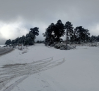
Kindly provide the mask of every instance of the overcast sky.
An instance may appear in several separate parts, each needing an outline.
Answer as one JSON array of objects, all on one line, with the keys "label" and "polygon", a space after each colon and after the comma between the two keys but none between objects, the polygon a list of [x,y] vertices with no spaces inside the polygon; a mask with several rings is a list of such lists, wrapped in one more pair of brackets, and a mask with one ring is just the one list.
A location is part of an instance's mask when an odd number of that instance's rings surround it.
[{"label": "overcast sky", "polygon": [[95,35],[99,35],[99,0],[0,0],[0,44],[2,44],[4,43],[6,39],[13,39],[17,37],[19,37],[26,34],[30,29],[31,28],[35,27],[39,27],[40,34],[38,38],[37,36],[37,39],[42,39],[42,33],[44,33],[46,28],[47,28],[50,23],[56,23],[57,21],[57,20],[61,19],[64,24],[68,21],[72,22],[72,23],[74,27],[78,26],[82,26],[87,29],[89,29],[91,34]]}]

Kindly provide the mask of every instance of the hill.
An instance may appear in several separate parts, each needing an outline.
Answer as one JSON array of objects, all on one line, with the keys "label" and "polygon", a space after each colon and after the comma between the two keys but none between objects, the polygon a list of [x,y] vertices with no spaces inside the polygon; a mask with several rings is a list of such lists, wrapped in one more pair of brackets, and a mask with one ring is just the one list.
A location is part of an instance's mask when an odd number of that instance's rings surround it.
[{"label": "hill", "polygon": [[55,49],[51,47],[47,47],[42,44],[37,44],[34,46],[32,46],[25,48],[21,51],[17,49],[7,54],[0,57],[0,91],[99,91],[99,85],[98,87],[99,81],[99,56],[98,58],[99,52],[99,47],[78,46],[77,47],[76,49],[68,50],[61,50]]}]

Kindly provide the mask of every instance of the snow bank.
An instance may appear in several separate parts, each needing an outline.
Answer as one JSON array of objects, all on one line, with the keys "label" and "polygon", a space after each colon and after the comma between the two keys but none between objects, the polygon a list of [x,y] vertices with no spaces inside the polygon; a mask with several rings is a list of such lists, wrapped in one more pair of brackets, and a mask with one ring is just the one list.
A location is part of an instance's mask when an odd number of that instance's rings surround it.
[{"label": "snow bank", "polygon": [[2,55],[9,52],[13,50],[13,48],[12,48],[8,47],[10,48],[5,47],[4,49],[4,47],[0,47],[0,55]]},{"label": "snow bank", "polygon": [[66,47],[66,44],[62,43],[58,43],[53,46],[56,48],[62,50],[66,50],[75,49],[76,47],[76,45],[69,45],[69,43]]}]

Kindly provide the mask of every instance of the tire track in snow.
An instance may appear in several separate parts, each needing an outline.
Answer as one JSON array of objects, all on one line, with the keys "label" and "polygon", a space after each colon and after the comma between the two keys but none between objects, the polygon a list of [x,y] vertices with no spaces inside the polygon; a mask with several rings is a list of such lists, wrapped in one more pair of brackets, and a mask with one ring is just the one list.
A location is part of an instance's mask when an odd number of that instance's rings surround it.
[{"label": "tire track in snow", "polygon": [[[0,90],[5,91],[10,91],[17,85],[29,76],[29,75],[37,73],[42,71],[47,70],[54,67],[59,65],[63,63],[65,60],[66,59],[62,59],[56,60],[54,62],[53,57],[52,57],[50,58],[49,58],[37,61],[31,63],[21,64],[10,64],[4,65],[4,66],[0,68]],[[14,79],[19,77],[23,77],[21,78],[16,80],[14,83],[10,84],[8,83],[10,82]],[[6,86],[8,87],[5,87]]]}]

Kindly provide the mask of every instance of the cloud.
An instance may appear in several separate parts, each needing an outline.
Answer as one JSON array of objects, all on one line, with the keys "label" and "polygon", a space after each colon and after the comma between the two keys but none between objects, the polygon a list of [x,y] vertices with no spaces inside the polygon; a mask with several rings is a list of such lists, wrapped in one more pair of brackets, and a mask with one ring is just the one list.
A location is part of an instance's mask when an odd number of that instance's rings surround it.
[{"label": "cloud", "polygon": [[99,34],[99,28],[97,28],[97,24],[99,24],[99,11],[98,13],[99,5],[99,0],[11,0],[5,1],[7,0],[1,0],[0,3],[0,32],[3,39],[12,38],[16,38],[14,37],[20,36],[27,33],[31,27],[39,27],[40,32],[40,36],[36,38],[42,38],[42,34],[51,22],[56,23],[58,19],[61,19],[64,24],[68,21],[73,22],[71,23],[75,26],[73,27],[79,26],[83,26],[84,28],[88,28],[90,31],[90,33],[97,34]]},{"label": "cloud", "polygon": [[11,21],[8,23],[9,22],[5,23],[7,22],[0,21],[0,44],[4,44],[6,40],[10,39],[14,39],[18,37],[21,37],[22,35],[26,35],[28,32],[29,34],[30,28],[37,27],[39,26],[39,34],[41,35],[37,36],[37,39],[35,40],[43,40],[44,39],[42,33],[44,33],[47,25],[42,22],[37,23],[39,22],[29,22],[25,21],[22,17],[19,17],[15,20]]},{"label": "cloud", "polygon": [[[19,19],[15,20],[17,21],[10,22],[8,23],[0,21],[0,39],[3,41],[4,40],[11,39],[15,39],[17,37],[21,37],[21,36],[26,34],[26,32],[27,34],[29,30],[24,26],[22,25],[24,25],[23,21],[19,21]],[[3,42],[1,42],[0,40],[0,43],[3,43],[3,45],[5,41]]]},{"label": "cloud", "polygon": [[96,24],[92,26],[91,25],[88,29],[90,30],[92,36],[93,35],[99,35],[99,23],[97,24]]},{"label": "cloud", "polygon": [[19,36],[19,37],[27,33],[28,31],[26,28],[22,27],[21,28],[19,24],[4,24],[0,29],[1,31],[0,32],[3,38],[8,39],[12,39]]}]

